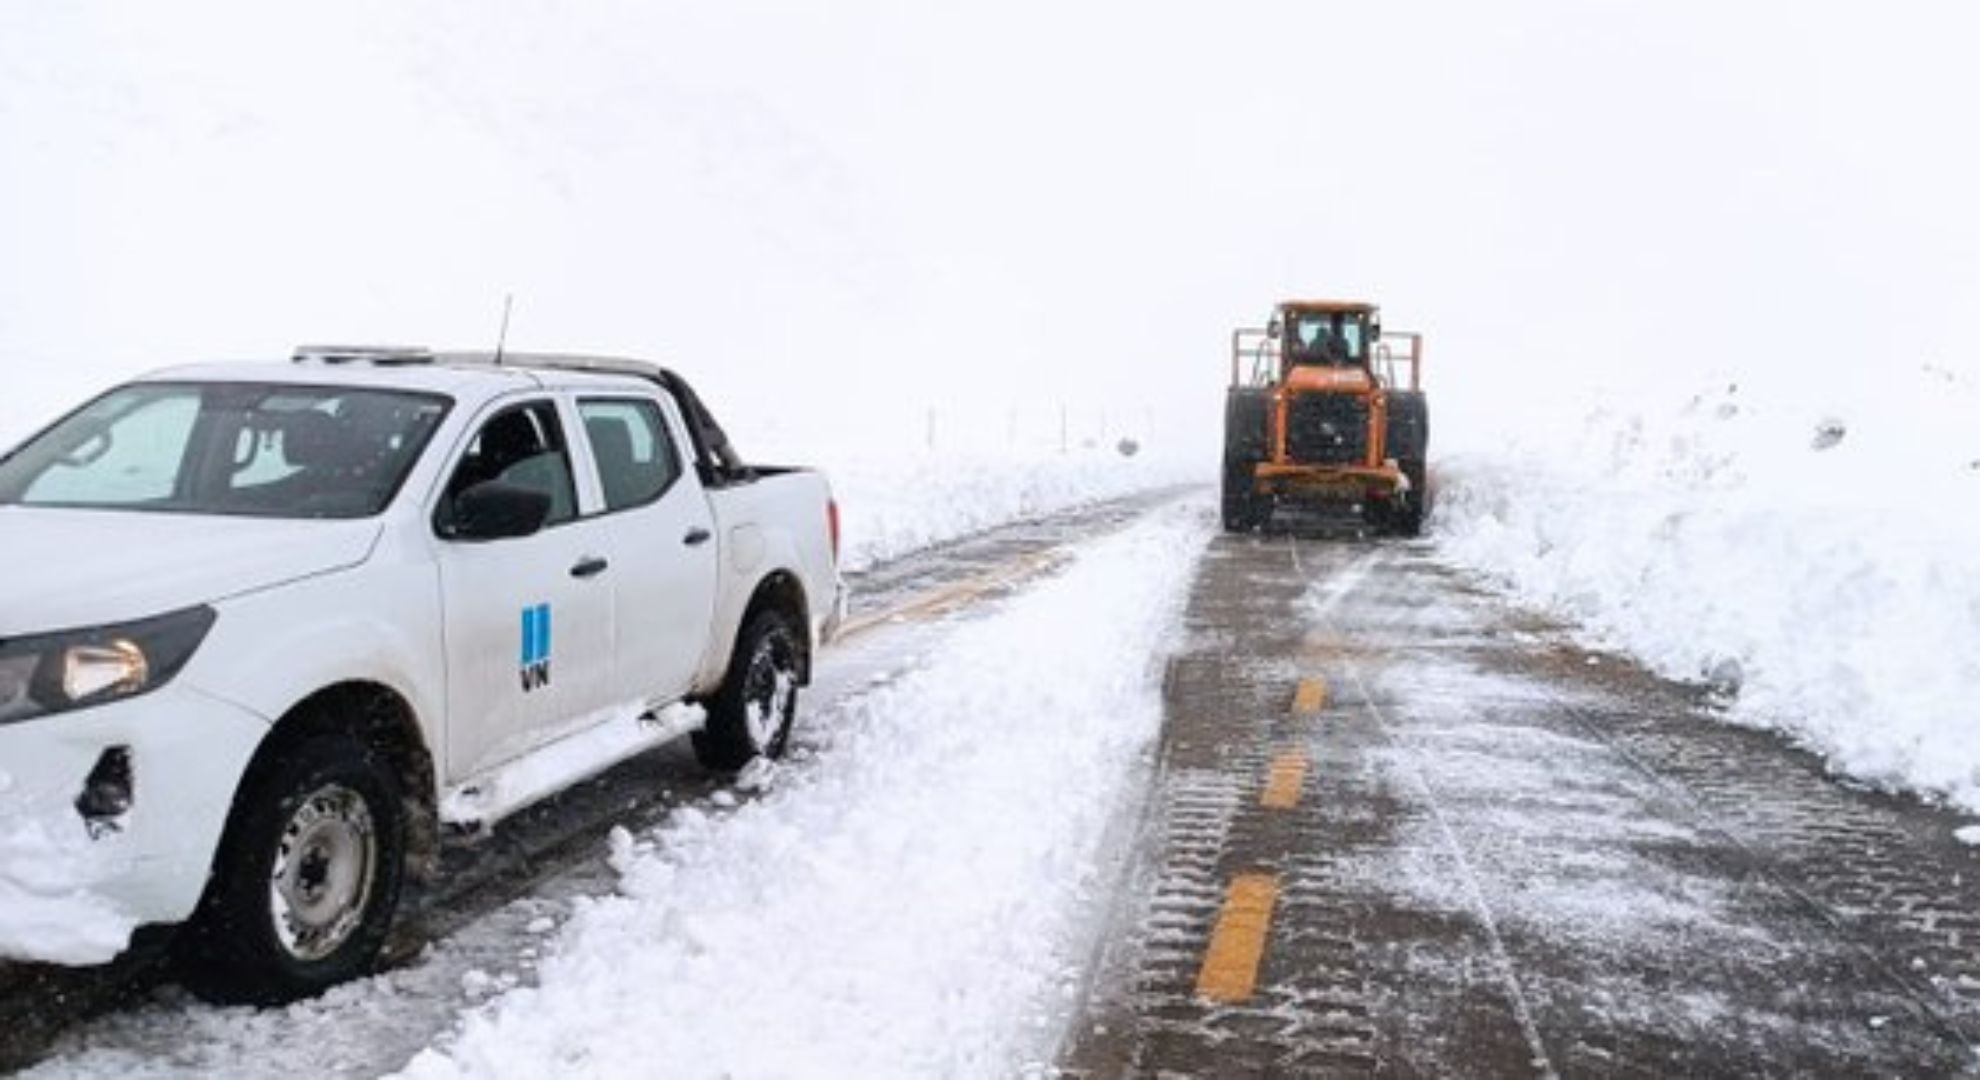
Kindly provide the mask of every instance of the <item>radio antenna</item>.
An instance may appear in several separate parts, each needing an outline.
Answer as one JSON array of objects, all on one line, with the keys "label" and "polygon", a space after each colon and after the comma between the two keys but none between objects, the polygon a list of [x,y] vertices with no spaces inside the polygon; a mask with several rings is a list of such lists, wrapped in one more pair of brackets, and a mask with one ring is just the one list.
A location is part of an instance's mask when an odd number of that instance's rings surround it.
[{"label": "radio antenna", "polygon": [[494,364],[500,366],[503,360],[513,304],[513,294],[506,294],[497,345],[494,355]]}]

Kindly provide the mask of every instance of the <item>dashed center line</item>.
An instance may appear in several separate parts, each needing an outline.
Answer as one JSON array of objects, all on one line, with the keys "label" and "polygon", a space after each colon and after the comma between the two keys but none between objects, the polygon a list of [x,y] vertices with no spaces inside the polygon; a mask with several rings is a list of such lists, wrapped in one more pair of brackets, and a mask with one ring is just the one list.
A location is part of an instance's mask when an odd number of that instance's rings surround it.
[{"label": "dashed center line", "polygon": [[1233,879],[1198,976],[1196,994],[1212,1003],[1235,1004],[1249,1000],[1254,993],[1279,890],[1278,876],[1267,873],[1242,874]]},{"label": "dashed center line", "polygon": [[887,623],[936,617],[948,614],[977,601],[997,590],[1019,584],[1048,571],[1054,564],[1069,557],[1064,550],[1054,549],[1026,556],[1002,567],[955,584],[915,597],[892,609],[848,619],[839,630],[835,642],[842,642]]},{"label": "dashed center line", "polygon": [[1293,703],[1293,710],[1295,714],[1304,716],[1317,714],[1326,708],[1329,695],[1326,681],[1317,677],[1301,679],[1296,690]]},{"label": "dashed center line", "polygon": [[1259,804],[1267,809],[1284,810],[1294,808],[1298,803],[1309,764],[1305,751],[1295,750],[1277,754],[1271,765]]}]

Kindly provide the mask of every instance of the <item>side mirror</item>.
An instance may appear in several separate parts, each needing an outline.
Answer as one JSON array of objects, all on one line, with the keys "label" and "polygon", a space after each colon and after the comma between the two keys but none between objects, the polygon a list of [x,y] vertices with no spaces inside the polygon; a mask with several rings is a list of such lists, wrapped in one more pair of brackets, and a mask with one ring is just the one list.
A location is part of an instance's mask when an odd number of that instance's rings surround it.
[{"label": "side mirror", "polygon": [[480,541],[519,538],[535,534],[544,527],[551,509],[551,498],[547,493],[498,481],[488,481],[466,488],[454,499],[452,527],[448,532],[451,539]]}]

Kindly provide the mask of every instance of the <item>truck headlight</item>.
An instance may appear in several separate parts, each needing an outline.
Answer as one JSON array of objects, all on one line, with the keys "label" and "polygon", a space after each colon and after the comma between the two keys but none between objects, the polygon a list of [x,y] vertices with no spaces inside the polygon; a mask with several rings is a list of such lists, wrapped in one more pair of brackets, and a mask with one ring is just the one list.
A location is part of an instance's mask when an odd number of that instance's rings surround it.
[{"label": "truck headlight", "polygon": [[193,655],[217,618],[213,608],[202,606],[139,621],[98,628],[0,640],[0,725],[140,695],[167,684]]},{"label": "truck headlight", "polygon": [[62,686],[64,694],[70,700],[81,701],[106,692],[130,693],[142,689],[149,680],[149,659],[142,647],[126,639],[118,639],[106,645],[78,645],[65,650],[62,669]]}]

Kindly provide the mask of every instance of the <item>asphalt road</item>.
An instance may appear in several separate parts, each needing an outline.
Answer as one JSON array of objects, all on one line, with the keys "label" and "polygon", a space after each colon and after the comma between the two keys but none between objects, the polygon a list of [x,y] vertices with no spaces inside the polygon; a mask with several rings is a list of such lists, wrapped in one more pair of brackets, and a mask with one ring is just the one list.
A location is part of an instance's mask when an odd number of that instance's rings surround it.
[{"label": "asphalt road", "polygon": [[1776,736],[1724,725],[1699,691],[1660,680],[1618,658],[1576,650],[1561,629],[1522,614],[1438,564],[1431,542],[1368,542],[1349,532],[1220,537],[1203,560],[1187,607],[1187,646],[1169,668],[1163,753],[1139,861],[1063,1061],[1066,1076],[1942,1076],[1973,1071],[1980,1039],[1980,856],[1952,840],[1953,816],[1846,785]]}]

